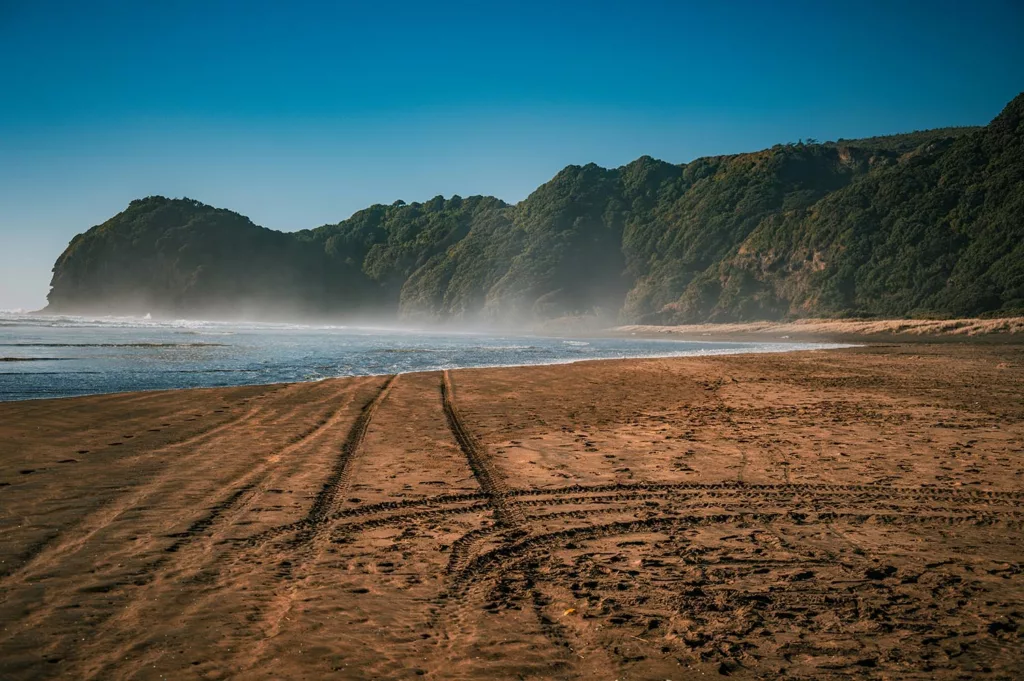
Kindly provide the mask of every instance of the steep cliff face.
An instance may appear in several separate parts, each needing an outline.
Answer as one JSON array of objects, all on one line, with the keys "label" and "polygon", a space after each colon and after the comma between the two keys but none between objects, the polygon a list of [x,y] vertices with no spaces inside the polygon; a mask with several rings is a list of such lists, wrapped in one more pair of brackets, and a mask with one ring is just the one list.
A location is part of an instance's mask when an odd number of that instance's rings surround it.
[{"label": "steep cliff face", "polygon": [[864,140],[782,145],[754,153],[700,159],[679,166],[644,157],[618,169],[570,165],[516,206],[482,196],[372,206],[335,225],[286,234],[260,228],[242,216],[185,199],[149,198],[133,202],[123,213],[75,238],[54,266],[50,310],[289,317],[374,313],[415,318],[506,321],[598,312],[627,321],[662,322],[735,321],[816,315],[839,316],[973,315],[1024,311],[1024,139],[1022,94],[985,128],[938,130]]}]

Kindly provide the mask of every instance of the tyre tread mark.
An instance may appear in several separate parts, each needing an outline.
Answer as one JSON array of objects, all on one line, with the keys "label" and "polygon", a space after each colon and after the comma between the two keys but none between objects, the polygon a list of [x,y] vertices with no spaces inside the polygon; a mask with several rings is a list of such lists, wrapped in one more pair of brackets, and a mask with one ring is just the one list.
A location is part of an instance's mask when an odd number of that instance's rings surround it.
[{"label": "tyre tread mark", "polygon": [[485,446],[479,442],[468,428],[454,400],[454,389],[449,370],[442,372],[441,391],[444,412],[450,429],[456,441],[467,459],[474,476],[494,508],[495,516],[499,523],[512,527],[520,526],[525,523],[525,517],[515,502],[503,475],[493,462]]}]

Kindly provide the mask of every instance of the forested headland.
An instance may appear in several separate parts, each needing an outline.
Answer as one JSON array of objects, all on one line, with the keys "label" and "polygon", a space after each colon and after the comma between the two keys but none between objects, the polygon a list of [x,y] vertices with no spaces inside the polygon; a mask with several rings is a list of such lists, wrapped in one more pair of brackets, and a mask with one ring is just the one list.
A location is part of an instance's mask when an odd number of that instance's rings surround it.
[{"label": "forested headland", "polygon": [[645,156],[617,169],[570,165],[514,206],[491,196],[437,197],[424,202],[371,206],[338,223],[287,234],[263,228],[239,214],[191,200],[155,196],[133,201],[123,212],[75,237],[55,263],[47,311],[197,316],[212,315],[339,318],[369,315],[432,321],[495,322],[549,319],[572,315],[598,315],[624,322],[665,324],[789,319],[803,317],[952,317],[1022,314],[1024,305],[1024,93],[985,127],[941,129],[868,139],[782,144],[760,151],[671,164]]}]

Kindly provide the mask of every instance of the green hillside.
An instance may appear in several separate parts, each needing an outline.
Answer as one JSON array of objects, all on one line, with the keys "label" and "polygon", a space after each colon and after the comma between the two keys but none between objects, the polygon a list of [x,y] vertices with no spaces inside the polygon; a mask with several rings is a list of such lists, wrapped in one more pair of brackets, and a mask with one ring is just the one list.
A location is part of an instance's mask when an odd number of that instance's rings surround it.
[{"label": "green hillside", "polygon": [[787,144],[748,154],[703,158],[679,166],[644,157],[618,169],[570,165],[516,206],[481,196],[371,206],[342,222],[296,233],[281,233],[258,227],[242,216],[186,199],[147,198],[133,202],[124,212],[76,237],[55,264],[48,310],[56,312],[106,312],[264,317],[335,316],[375,313],[415,319],[511,322],[596,313],[623,321],[666,323],[775,319],[808,316],[964,316],[1021,313],[1024,309],[1024,103],[1022,94],[984,128],[951,128],[860,140]]}]

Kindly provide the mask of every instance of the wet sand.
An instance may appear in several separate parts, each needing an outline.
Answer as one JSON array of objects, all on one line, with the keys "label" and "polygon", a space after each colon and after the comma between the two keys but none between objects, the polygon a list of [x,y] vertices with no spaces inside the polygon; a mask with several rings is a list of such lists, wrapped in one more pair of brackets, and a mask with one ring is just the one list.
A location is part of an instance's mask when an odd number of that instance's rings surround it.
[{"label": "wet sand", "polygon": [[679,679],[726,674],[741,678],[1015,678],[1024,666],[1024,345],[892,345],[775,355],[620,361],[333,380],[316,383],[130,394],[0,404],[0,679],[151,679],[232,678]]}]

